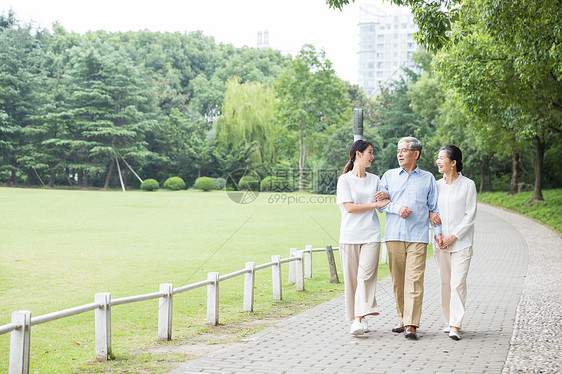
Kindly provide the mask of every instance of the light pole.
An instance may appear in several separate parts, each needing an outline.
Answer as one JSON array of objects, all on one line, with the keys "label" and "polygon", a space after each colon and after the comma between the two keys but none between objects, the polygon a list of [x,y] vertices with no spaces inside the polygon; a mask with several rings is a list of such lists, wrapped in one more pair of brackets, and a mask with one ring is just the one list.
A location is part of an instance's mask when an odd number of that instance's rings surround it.
[{"label": "light pole", "polygon": [[354,142],[363,138],[363,110],[360,108],[354,108],[353,111],[353,126]]}]

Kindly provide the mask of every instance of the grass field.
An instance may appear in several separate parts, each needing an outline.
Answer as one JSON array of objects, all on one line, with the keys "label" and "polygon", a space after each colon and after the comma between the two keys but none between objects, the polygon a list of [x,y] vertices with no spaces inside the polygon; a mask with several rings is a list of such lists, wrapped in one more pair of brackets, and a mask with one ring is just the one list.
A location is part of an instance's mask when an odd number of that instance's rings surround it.
[{"label": "grass field", "polygon": [[[314,247],[337,246],[340,216],[334,197],[322,196],[321,202],[312,195],[283,194],[284,196],[261,193],[253,204],[243,205],[233,203],[224,192],[181,191],[177,192],[97,191],[0,188],[0,301],[0,326],[10,322],[12,310],[29,310],[36,316],[93,302],[94,293],[110,292],[113,298],[156,292],[160,283],[171,283],[176,287],[205,280],[207,272],[214,271],[224,274],[243,269],[245,262],[254,261],[258,264],[269,262],[273,254],[288,257],[290,247],[301,249],[308,243]],[[94,363],[94,313],[90,312],[32,327],[30,373],[90,372],[95,373],[164,372],[190,357],[180,353],[155,353],[151,348],[189,344],[191,338],[222,329],[236,339],[264,328],[250,321],[285,317],[342,294],[343,284],[329,284],[329,272],[325,254],[313,254],[313,279],[306,281],[306,292],[297,292],[286,283],[288,266],[283,267],[284,284],[283,301],[272,302],[270,268],[256,273],[255,313],[241,313],[243,276],[220,283],[220,327],[206,326],[206,288],[200,288],[174,297],[173,342],[157,343],[157,300],[112,307],[112,346],[116,359],[105,363]],[[0,372],[8,372],[9,334],[0,335]],[[299,203],[292,203],[288,196],[301,196]],[[380,272],[380,277],[387,275],[386,265]],[[206,343],[216,344],[212,337]]]},{"label": "grass field", "polygon": [[492,192],[482,193],[478,195],[478,201],[480,201],[512,210],[535,219],[551,227],[559,232],[562,232],[562,189],[556,189],[554,190],[543,190],[543,195],[544,201],[540,202],[530,202],[533,194],[532,191],[521,192],[515,195],[507,195],[506,192]]}]

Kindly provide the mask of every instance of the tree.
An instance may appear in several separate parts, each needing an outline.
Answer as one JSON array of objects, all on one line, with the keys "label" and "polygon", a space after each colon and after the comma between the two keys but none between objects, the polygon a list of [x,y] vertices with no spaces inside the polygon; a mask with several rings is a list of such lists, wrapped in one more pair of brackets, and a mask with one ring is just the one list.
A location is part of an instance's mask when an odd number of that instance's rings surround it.
[{"label": "tree", "polygon": [[248,144],[256,143],[255,151],[251,159],[252,166],[263,164],[274,166],[277,160],[277,154],[275,144],[275,139],[279,134],[281,129],[275,120],[274,113],[276,102],[275,94],[272,88],[266,87],[258,82],[252,82],[240,83],[240,78],[231,78],[227,83],[227,90],[221,112],[216,124],[218,143],[228,145],[244,142]]},{"label": "tree", "polygon": [[45,90],[43,69],[44,49],[38,37],[32,35],[30,26],[20,27],[11,12],[8,17],[0,16],[0,160],[0,178],[7,180],[12,184],[16,184],[18,174],[42,166],[41,161],[37,159],[32,143],[35,136],[34,127],[40,120],[40,109],[43,104],[42,94]]},{"label": "tree", "polygon": [[[419,31],[415,37],[419,43],[434,51],[440,50],[449,57],[441,66],[442,72],[449,68],[446,63],[465,63],[472,66],[473,70],[453,69],[456,82],[449,82],[465,94],[465,106],[484,120],[486,111],[501,120],[495,122],[516,133],[517,139],[532,139],[535,144],[535,188],[532,200],[542,200],[542,166],[548,137],[560,137],[562,130],[562,54],[560,46],[562,41],[562,8],[557,0],[540,1],[528,0],[509,2],[498,0],[391,0],[394,4],[411,6]],[[327,0],[328,6],[340,9],[350,2],[347,0]],[[479,94],[472,95],[467,92],[479,78],[481,90],[476,90]],[[515,151],[513,165],[517,164]]]},{"label": "tree", "polygon": [[87,187],[89,171],[107,172],[103,188],[108,188],[116,164],[121,156],[130,159],[141,159],[149,153],[145,146],[144,134],[153,124],[155,110],[152,93],[140,72],[127,57],[119,53],[100,40],[92,45],[84,44],[72,50],[72,67],[69,71],[69,85],[68,110],[70,118],[74,125],[72,133],[73,146],[78,152],[80,163],[73,165],[83,173],[83,185]]},{"label": "tree", "polygon": [[349,100],[346,95],[346,88],[344,84],[336,75],[331,63],[326,57],[324,51],[318,51],[311,45],[305,45],[294,60],[290,69],[286,70],[276,83],[276,90],[280,103],[277,110],[278,117],[298,138],[299,160],[299,190],[304,190],[304,169],[306,165],[307,155],[317,149],[327,128],[343,121],[346,110],[349,114]]},{"label": "tree", "polygon": [[[482,8],[488,3],[481,1],[469,1],[462,6],[462,16],[452,29],[450,43],[443,48],[437,56],[435,65],[446,82],[459,93],[466,108],[484,123],[491,122],[514,136],[512,143],[534,139],[536,146],[535,169],[535,185],[534,200],[542,200],[541,186],[542,168],[546,138],[550,136],[559,136],[562,132],[560,124],[560,112],[557,108],[558,102],[562,103],[560,76],[556,76],[553,69],[536,64],[534,68],[526,67],[544,73],[535,74],[531,80],[526,78],[525,69],[520,66],[522,56],[518,50],[506,45],[504,41],[495,37],[493,33],[487,31],[482,17],[489,9]],[[517,148],[514,144],[512,161],[513,165],[517,165]],[[512,182],[512,192],[516,188]],[[512,170],[516,178],[516,169]]]},{"label": "tree", "polygon": [[[464,0],[436,0],[432,1],[422,0],[390,0],[390,2],[400,6],[406,6],[411,8],[415,23],[418,25],[419,30],[416,34],[416,41],[427,49],[434,51],[439,49],[447,43],[449,31],[451,30],[451,25],[459,19],[459,9]],[[349,4],[350,0],[325,0],[329,7],[341,10],[344,6]],[[351,0],[352,3],[356,0]]]}]

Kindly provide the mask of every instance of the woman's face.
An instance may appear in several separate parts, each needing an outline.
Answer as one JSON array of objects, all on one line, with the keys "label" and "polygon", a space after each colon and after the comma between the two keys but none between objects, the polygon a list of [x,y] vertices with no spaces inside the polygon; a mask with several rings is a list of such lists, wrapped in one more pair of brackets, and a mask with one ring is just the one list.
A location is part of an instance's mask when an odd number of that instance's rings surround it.
[{"label": "woman's face", "polygon": [[456,163],[456,161],[452,162],[451,161],[448,157],[448,152],[445,150],[441,150],[438,155],[436,162],[438,169],[439,173],[444,173],[453,169],[455,169]]},{"label": "woman's face", "polygon": [[361,154],[361,152],[357,152],[356,159],[356,161],[358,161],[366,168],[370,167],[372,162],[374,158],[373,148],[369,145]]}]

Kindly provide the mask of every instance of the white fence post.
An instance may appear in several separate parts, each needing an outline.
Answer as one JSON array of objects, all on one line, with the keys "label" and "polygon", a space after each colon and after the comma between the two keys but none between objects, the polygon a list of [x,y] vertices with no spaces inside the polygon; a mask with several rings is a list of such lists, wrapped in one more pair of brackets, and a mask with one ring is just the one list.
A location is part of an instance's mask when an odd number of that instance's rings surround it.
[{"label": "white fence post", "polygon": [[219,272],[210,272],[207,279],[214,283],[207,285],[207,324],[215,326],[219,324]]},{"label": "white fence post", "polygon": [[307,280],[312,278],[312,245],[307,245],[305,246],[304,255],[305,272],[304,276]]},{"label": "white fence post", "polygon": [[165,293],[164,297],[159,298],[159,305],[158,328],[158,341],[170,341],[172,338],[172,327],[173,305],[173,285],[167,283],[160,285],[159,291]]},{"label": "white fence post", "polygon": [[339,283],[339,279],[338,277],[336,265],[332,247],[333,246],[330,245],[326,246],[326,251],[327,259],[330,271],[330,283]]},{"label": "white fence post", "polygon": [[281,270],[280,255],[272,255],[272,262],[276,262],[272,267],[272,282],[273,300],[282,300],[282,277]]},{"label": "white fence post", "polygon": [[243,312],[252,312],[254,303],[254,294],[255,272],[255,262],[246,262],[245,267],[246,270],[249,270],[249,272],[245,274],[244,281],[244,291],[243,308]]},{"label": "white fence post", "polygon": [[11,332],[10,345],[9,374],[29,374],[30,352],[31,313],[30,311],[14,311],[12,314],[12,318],[11,322],[21,327]]},{"label": "white fence post", "polygon": [[100,307],[95,310],[95,345],[96,361],[107,361],[112,354],[111,351],[111,293],[99,293],[95,295],[95,303],[100,304]]},{"label": "white fence post", "polygon": [[[295,278],[296,280],[295,273],[295,262],[293,261],[291,262],[289,262],[289,267],[288,284],[295,284]],[[297,249],[295,248],[290,248],[290,257],[296,257]]]},{"label": "white fence post", "polygon": [[382,242],[381,245],[381,250],[380,263],[383,264],[387,264],[388,254],[387,245],[386,247],[386,242]]},{"label": "white fence post", "polygon": [[296,262],[296,290],[299,291],[304,291],[305,289],[304,280],[304,276],[303,251],[301,250],[297,252],[297,256],[298,260],[294,262]]}]

